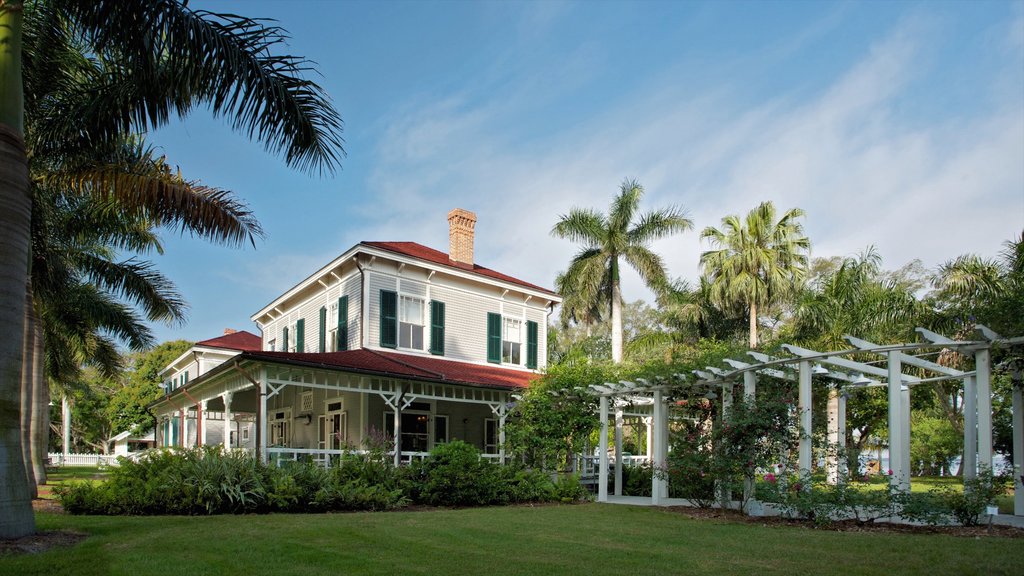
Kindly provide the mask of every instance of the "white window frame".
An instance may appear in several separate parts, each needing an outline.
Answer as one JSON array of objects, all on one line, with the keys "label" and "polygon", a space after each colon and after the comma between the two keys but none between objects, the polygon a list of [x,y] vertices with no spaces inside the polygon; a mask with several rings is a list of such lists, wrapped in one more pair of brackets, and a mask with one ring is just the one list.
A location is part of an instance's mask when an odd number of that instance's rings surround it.
[{"label": "white window frame", "polygon": [[268,351],[275,351],[276,345],[276,338],[270,338],[268,342]]},{"label": "white window frame", "polygon": [[339,350],[338,334],[337,330],[338,326],[338,304],[336,300],[329,304],[326,319],[327,325],[326,336],[326,351],[331,352],[335,352]]},{"label": "white window frame", "polygon": [[[523,329],[524,323],[522,319],[510,316],[502,316],[502,331],[501,336],[502,340],[501,359],[503,364],[507,364],[521,366],[524,362],[524,356]],[[510,323],[515,323],[518,340],[516,341],[507,338],[508,334],[508,328]],[[517,361],[512,360],[517,356]],[[505,344],[509,344],[508,348]],[[508,352],[506,355],[506,348]],[[513,349],[515,352],[513,356]]]},{"label": "white window frame", "polygon": [[[410,350],[422,351],[426,349],[427,340],[425,323],[426,313],[426,299],[417,296],[398,294],[398,316],[397,320],[398,324],[398,348]],[[418,322],[414,322],[410,319],[406,317],[406,309],[404,305],[405,301],[415,301],[419,303],[420,315]],[[420,347],[412,346],[414,339],[412,336],[414,328],[419,328],[419,333]],[[410,327],[409,336],[407,345],[403,345],[403,341],[405,333],[405,326]]]},{"label": "white window frame", "polygon": [[297,322],[292,322],[288,327],[289,335],[288,333],[289,339],[287,352],[297,352]]},{"label": "white window frame", "polygon": [[[450,420],[448,415],[434,414],[432,417],[433,421],[433,425],[431,429],[431,445],[434,446],[447,443],[450,441],[450,428],[449,426]],[[443,420],[444,438],[443,440],[437,439],[437,427],[442,421]]]}]

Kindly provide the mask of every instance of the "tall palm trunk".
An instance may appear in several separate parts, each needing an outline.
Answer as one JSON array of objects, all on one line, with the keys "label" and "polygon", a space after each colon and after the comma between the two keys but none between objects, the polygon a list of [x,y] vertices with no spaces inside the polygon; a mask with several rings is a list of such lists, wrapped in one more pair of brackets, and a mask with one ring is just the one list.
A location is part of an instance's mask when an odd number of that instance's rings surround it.
[{"label": "tall palm trunk", "polygon": [[20,433],[22,462],[31,497],[34,499],[37,495],[31,451],[31,423],[33,411],[34,390],[35,380],[33,372],[35,365],[32,359],[32,337],[33,327],[31,282],[27,282],[25,292],[25,308],[22,335],[22,367],[20,385]]},{"label": "tall palm trunk", "polygon": [[45,352],[42,326],[37,315],[34,310],[30,313],[33,318],[32,328],[33,394],[31,424],[31,462],[36,486],[46,484],[46,462],[48,451],[50,416],[50,390],[44,367]]},{"label": "tall palm trunk", "polygon": [[613,261],[612,266],[611,297],[611,343],[612,361],[617,364],[622,362],[623,356],[622,302],[621,289],[619,281],[617,262]]},{"label": "tall palm trunk", "polygon": [[751,302],[749,306],[749,347],[752,349],[756,349],[758,340],[757,337],[757,307],[756,303]]},{"label": "tall palm trunk", "polygon": [[0,334],[7,336],[0,339],[0,538],[18,537],[35,532],[34,516],[21,454],[20,431],[20,379],[23,359],[22,342],[9,336],[23,333],[25,285],[28,277],[28,259],[30,236],[31,199],[29,189],[27,158],[23,138],[23,99],[21,61],[22,12],[20,6],[14,7],[6,3],[0,4]]}]

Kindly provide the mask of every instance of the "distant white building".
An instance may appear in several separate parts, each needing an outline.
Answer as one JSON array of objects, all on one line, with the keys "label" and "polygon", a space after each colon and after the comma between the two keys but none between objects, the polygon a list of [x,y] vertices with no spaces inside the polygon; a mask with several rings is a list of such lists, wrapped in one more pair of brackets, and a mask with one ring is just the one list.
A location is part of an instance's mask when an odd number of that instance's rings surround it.
[{"label": "distant white building", "polygon": [[112,452],[114,456],[128,456],[133,453],[138,452],[155,447],[155,437],[154,430],[151,429],[142,434],[136,435],[131,434],[131,431],[126,431],[119,434],[112,438],[113,448]]},{"label": "distant white building", "polygon": [[[504,421],[514,393],[523,389],[546,367],[547,317],[561,298],[554,292],[476,264],[473,259],[475,214],[458,208],[449,213],[450,249],[448,254],[413,242],[360,242],[252,315],[262,334],[251,346],[230,348],[221,338],[200,343],[165,369],[167,395],[151,407],[158,418],[157,439],[159,446],[222,443],[226,446],[254,448],[265,459],[313,458],[322,462],[373,437],[391,437],[397,456],[427,452],[435,445],[457,438],[475,445],[486,453],[502,459]],[[251,423],[248,434],[225,439],[216,419]]]}]

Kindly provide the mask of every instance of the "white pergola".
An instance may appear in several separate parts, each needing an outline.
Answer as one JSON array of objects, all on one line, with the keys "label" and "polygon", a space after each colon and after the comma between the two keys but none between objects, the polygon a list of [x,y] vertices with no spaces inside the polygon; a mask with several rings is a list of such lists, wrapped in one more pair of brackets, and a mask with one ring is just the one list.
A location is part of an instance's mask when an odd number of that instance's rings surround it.
[{"label": "white pergola", "polygon": [[[641,379],[631,382],[593,384],[587,391],[600,398],[601,436],[598,501],[608,501],[607,479],[610,467],[608,451],[609,403],[613,402],[616,409],[616,496],[621,494],[622,410],[624,406],[650,406],[651,465],[665,469],[668,449],[668,407],[666,398],[681,386],[721,386],[723,407],[727,409],[732,400],[732,387],[742,380],[745,397],[755,400],[758,374],[798,382],[798,409],[800,433],[797,467],[803,472],[812,470],[812,375],[832,381],[828,405],[828,441],[830,445],[845,446],[846,402],[848,391],[866,387],[886,387],[888,392],[889,459],[893,487],[902,490],[910,489],[910,387],[950,380],[963,380],[964,446],[963,467],[965,478],[975,478],[980,467],[992,468],[993,458],[991,369],[991,349],[1001,347],[1024,346],[1024,337],[1004,338],[983,325],[976,325],[977,340],[955,340],[918,327],[923,342],[881,345],[851,336],[844,337],[853,348],[837,351],[821,352],[787,344],[781,347],[793,356],[777,358],[753,351],[747,353],[755,362],[727,359],[728,369],[712,367],[651,382]],[[1015,386],[1012,397],[1012,417],[1014,465],[1014,516],[1024,516],[1024,401],[1021,388]],[[943,366],[919,356],[937,350],[951,350],[974,357],[976,370],[966,372]],[[661,504],[668,496],[667,478],[656,473],[652,485],[652,504]],[[830,482],[837,479],[844,463],[832,460],[827,468]],[[878,356],[878,362],[866,363],[848,358],[866,355]],[[918,374],[905,374],[904,366],[914,368]]]}]

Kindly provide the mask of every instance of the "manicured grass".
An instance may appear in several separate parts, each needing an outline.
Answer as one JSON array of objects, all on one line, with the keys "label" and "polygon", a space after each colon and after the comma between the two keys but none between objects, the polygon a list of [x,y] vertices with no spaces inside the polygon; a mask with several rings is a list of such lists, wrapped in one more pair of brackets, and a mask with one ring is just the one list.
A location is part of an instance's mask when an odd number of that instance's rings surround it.
[{"label": "manicured grass", "polygon": [[978,539],[936,535],[835,532],[788,526],[748,524],[692,519],[667,509],[588,504],[572,506],[515,507],[343,514],[188,517],[84,517],[38,514],[39,529],[83,531],[91,536],[77,546],[33,555],[0,557],[0,574],[74,574],[79,575],[294,574],[303,576],[349,574],[483,574],[490,576],[572,574],[744,574],[1018,574],[1024,563],[1024,540],[988,537]]},{"label": "manicured grass", "polygon": [[53,472],[47,473],[47,480],[49,484],[55,484],[70,480],[101,479],[109,474],[109,468],[101,468],[93,466],[66,466],[59,467]]},{"label": "manicured grass", "polygon": [[[941,487],[950,486],[957,487],[962,490],[963,478],[952,476],[944,477],[911,477],[911,491],[915,493],[922,492],[928,492]],[[1012,514],[1014,507],[1014,491],[1011,483],[1009,484],[1007,493],[997,497],[995,502],[1001,514]],[[876,476],[866,483],[858,483],[857,486],[869,489],[884,490],[888,480],[880,476]]]}]

